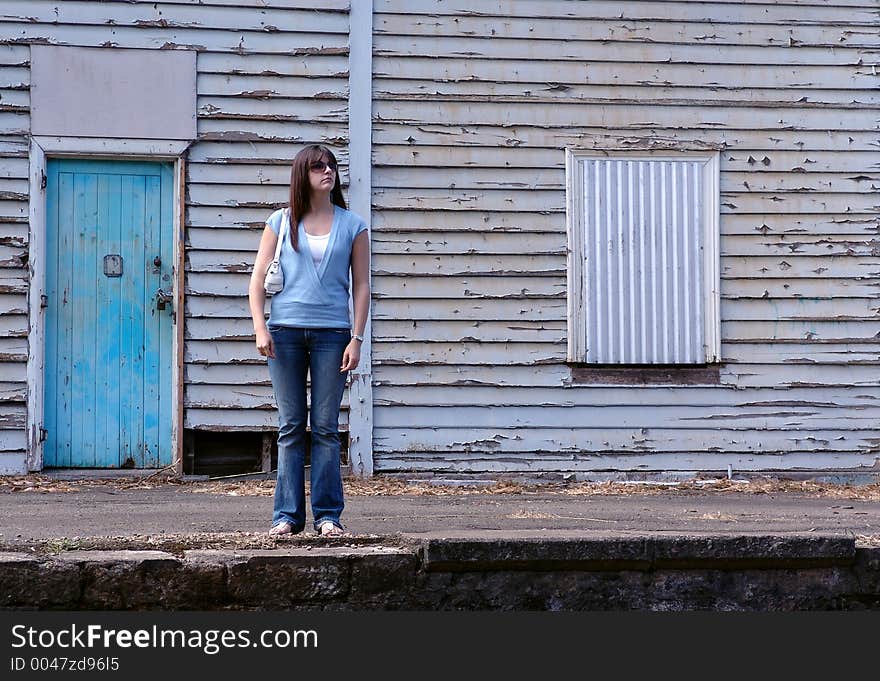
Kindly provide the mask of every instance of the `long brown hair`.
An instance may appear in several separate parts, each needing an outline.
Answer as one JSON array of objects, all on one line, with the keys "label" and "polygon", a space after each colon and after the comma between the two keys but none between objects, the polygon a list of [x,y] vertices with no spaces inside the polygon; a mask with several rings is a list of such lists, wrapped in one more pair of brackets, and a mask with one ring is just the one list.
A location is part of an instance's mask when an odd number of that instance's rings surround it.
[{"label": "long brown hair", "polygon": [[[298,224],[311,209],[311,186],[309,178],[309,167],[313,162],[320,161],[337,163],[336,157],[326,146],[316,144],[305,147],[295,157],[292,164],[290,186],[290,229],[291,243],[294,250],[298,250]],[[342,194],[338,168],[337,169],[334,186],[331,191],[330,198],[332,203],[344,209],[347,207]]]}]

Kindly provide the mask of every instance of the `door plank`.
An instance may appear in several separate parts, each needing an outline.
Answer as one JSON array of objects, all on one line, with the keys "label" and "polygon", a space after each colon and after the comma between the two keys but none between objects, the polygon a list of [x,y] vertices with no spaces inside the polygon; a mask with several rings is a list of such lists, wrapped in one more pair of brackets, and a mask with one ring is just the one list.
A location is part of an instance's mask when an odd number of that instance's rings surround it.
[{"label": "door plank", "polygon": [[[159,405],[159,442],[161,442],[158,466],[166,466],[171,464],[173,459],[172,442],[172,397],[174,393],[172,385],[172,368],[177,361],[177,354],[173,352],[174,320],[176,316],[178,323],[183,323],[182,311],[170,309],[162,315],[161,340],[158,344],[160,351],[160,364],[163,372],[158,382],[161,389]],[[175,270],[174,245],[176,235],[174,231],[174,205],[173,201],[175,177],[173,163],[163,163],[160,168],[161,184],[161,229],[162,287],[169,290],[173,289]]]},{"label": "door plank", "polygon": [[[96,272],[96,300],[98,304],[98,316],[95,342],[98,356],[95,379],[96,407],[98,414],[95,466],[100,467],[116,467],[119,463],[119,374],[119,349],[116,342],[123,277],[105,276],[103,269],[103,257],[109,254],[119,254],[120,240],[120,177],[115,175],[101,174],[98,178],[99,211],[98,218],[99,249],[97,253]],[[123,261],[123,274],[126,265]]]},{"label": "door plank", "polygon": [[[144,293],[144,345],[143,349],[144,355],[144,433],[143,446],[137,461],[140,467],[154,467],[158,464],[159,430],[159,416],[158,412],[160,367],[160,321],[169,312],[157,309],[155,295],[161,284],[161,265],[155,266],[154,257],[161,257],[159,228],[160,216],[160,179],[157,175],[145,178],[144,230],[145,252],[144,274],[145,278]],[[156,405],[156,408],[146,408],[147,405]]]},{"label": "door plank", "polygon": [[80,460],[80,465],[91,467],[97,466],[96,451],[96,393],[95,386],[96,364],[96,337],[97,307],[95,299],[95,285],[97,250],[97,223],[98,205],[97,184],[98,176],[93,174],[77,174],[75,181],[76,222],[74,226],[74,261],[72,273],[71,297],[73,301],[73,317],[72,321],[74,360],[73,393],[70,397],[73,411],[74,434],[72,455]]},{"label": "door plank", "polygon": [[132,177],[130,192],[126,194],[124,200],[128,202],[131,219],[127,224],[132,226],[127,235],[127,248],[130,260],[138,265],[132,268],[132,275],[129,279],[132,294],[126,295],[127,309],[123,321],[124,337],[128,347],[128,358],[131,369],[128,373],[130,394],[128,423],[129,427],[129,437],[126,456],[120,465],[137,467],[142,466],[144,370],[144,341],[145,307],[148,303],[145,288],[145,272],[146,266],[143,261],[144,245],[142,231],[145,214],[145,179],[140,176]]}]

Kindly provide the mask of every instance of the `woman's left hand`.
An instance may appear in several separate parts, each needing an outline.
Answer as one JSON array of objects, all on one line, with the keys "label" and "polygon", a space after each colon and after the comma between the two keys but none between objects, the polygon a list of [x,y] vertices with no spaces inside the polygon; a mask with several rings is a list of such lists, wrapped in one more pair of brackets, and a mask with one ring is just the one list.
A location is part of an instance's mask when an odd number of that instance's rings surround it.
[{"label": "woman's left hand", "polygon": [[345,349],[340,370],[342,372],[353,370],[358,366],[361,353],[361,342],[356,339],[352,339]]}]

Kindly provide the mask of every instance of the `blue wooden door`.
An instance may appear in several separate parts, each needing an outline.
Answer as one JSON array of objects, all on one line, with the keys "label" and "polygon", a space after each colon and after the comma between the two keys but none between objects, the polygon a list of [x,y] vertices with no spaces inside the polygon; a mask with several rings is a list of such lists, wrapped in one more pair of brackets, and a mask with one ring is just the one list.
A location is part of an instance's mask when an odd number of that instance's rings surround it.
[{"label": "blue wooden door", "polygon": [[47,163],[47,259],[44,429],[44,467],[132,468],[162,467],[171,463],[172,303],[162,303],[159,293],[172,291],[173,177],[172,164],[160,163],[52,159]]}]

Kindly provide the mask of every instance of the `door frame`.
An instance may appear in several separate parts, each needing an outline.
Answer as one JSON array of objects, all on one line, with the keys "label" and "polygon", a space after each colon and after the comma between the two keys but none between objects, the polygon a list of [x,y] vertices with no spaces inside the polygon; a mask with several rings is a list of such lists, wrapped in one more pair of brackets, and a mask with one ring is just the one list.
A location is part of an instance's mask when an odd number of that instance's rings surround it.
[{"label": "door frame", "polygon": [[30,136],[29,248],[29,273],[28,302],[29,320],[27,376],[28,388],[27,431],[27,467],[29,472],[42,470],[44,453],[41,432],[44,423],[45,311],[41,303],[46,290],[47,206],[46,167],[48,158],[73,158],[85,160],[135,160],[174,163],[173,212],[173,275],[174,315],[172,355],[176,360],[172,365],[172,426],[171,431],[172,465],[176,473],[182,474],[183,380],[183,346],[184,310],[183,270],[184,256],[184,212],[185,154],[191,142],[178,140],[152,140]]}]

